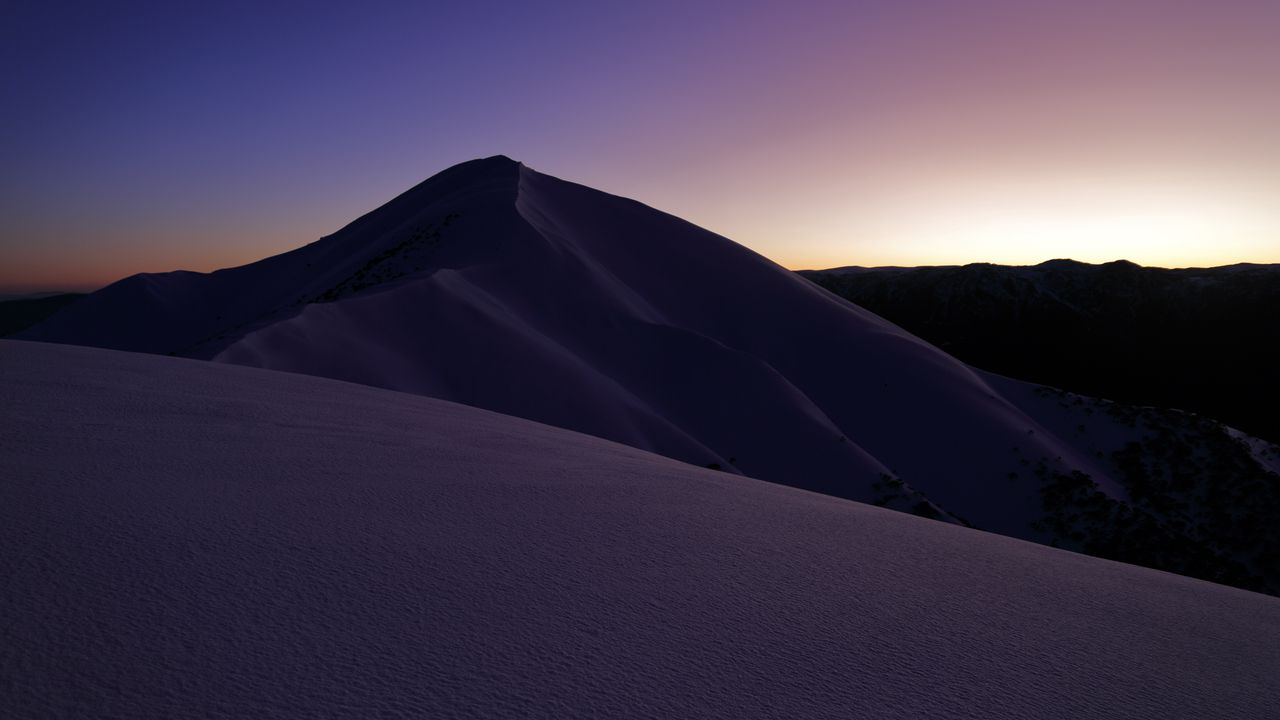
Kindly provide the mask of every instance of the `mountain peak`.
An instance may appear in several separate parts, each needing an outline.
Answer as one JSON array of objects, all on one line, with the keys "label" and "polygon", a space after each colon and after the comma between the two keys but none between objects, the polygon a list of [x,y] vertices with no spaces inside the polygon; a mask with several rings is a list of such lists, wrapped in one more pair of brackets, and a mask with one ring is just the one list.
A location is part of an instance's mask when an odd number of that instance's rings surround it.
[{"label": "mountain peak", "polygon": [[427,178],[426,182],[436,178],[463,176],[473,177],[485,173],[495,173],[500,174],[514,172],[523,167],[523,163],[503,154],[498,154],[490,156],[476,158],[457,163]]}]

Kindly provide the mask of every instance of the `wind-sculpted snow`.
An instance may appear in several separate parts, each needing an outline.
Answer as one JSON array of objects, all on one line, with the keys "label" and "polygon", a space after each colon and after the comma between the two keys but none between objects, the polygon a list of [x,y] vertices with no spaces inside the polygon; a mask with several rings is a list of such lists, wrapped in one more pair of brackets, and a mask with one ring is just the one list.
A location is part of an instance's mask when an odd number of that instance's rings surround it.
[{"label": "wind-sculpted snow", "polygon": [[1280,599],[1076,554],[688,465],[607,441],[439,400],[293,374],[94,349],[0,340],[0,717],[345,717],[1266,718],[1280,705]]},{"label": "wind-sculpted snow", "polygon": [[[1094,438],[1113,435],[1105,429],[1086,437],[1040,404],[1020,400],[1032,387],[981,374],[936,348],[729,240],[633,201],[541,174],[498,156],[457,166],[437,175],[336,233],[290,253],[213,274],[178,273],[130,278],[87,297],[19,337],[173,354],[322,376],[447,399],[610,439],[686,462],[1076,549],[1090,547],[1068,518],[1049,526],[1045,499],[1056,497],[1050,475],[1081,479],[1081,490],[1101,492],[1112,504],[1126,501],[1127,473]],[[1174,553],[1143,555],[1161,568],[1221,579]],[[1246,587],[1280,593],[1280,567],[1237,576]],[[1280,552],[1280,537],[1263,538],[1262,553]],[[1133,436],[1130,427],[1114,421],[1112,430]],[[1251,525],[1266,525],[1269,516],[1253,514]],[[1179,539],[1197,547],[1215,547],[1190,537]],[[1044,478],[1024,470],[1044,464]],[[1210,554],[1209,565],[1233,558]]]}]

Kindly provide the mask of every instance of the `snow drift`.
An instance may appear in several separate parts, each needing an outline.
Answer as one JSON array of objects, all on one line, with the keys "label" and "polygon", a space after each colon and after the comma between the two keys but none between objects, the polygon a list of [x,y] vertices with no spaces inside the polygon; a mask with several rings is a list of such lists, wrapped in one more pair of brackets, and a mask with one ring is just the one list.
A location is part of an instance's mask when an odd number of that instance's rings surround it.
[{"label": "snow drift", "polygon": [[95,349],[0,341],[0,576],[0,713],[7,717],[372,717],[616,717],[1263,718],[1280,705],[1280,599],[1081,555],[683,464],[619,444],[439,400],[306,376]]}]

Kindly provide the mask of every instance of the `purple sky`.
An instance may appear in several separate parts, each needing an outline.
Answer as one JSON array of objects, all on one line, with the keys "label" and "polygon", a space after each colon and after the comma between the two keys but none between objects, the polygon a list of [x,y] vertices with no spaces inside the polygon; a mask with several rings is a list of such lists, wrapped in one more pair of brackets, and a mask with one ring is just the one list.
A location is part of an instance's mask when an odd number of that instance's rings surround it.
[{"label": "purple sky", "polygon": [[736,239],[789,267],[986,261],[1025,263],[1058,257],[1174,265],[1280,261],[1280,2],[1264,1],[1092,0],[1071,3],[1004,0],[808,3],[528,3],[182,3],[64,3],[8,2],[0,28],[0,291],[92,287],[134,272],[240,264],[312,241],[452,163],[502,152],[546,172],[638,199]]}]

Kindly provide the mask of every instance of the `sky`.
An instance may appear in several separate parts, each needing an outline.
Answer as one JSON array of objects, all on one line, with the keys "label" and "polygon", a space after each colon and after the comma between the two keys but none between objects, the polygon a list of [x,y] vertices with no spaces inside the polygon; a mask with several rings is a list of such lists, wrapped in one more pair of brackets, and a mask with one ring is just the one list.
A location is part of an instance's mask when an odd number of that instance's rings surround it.
[{"label": "sky", "polygon": [[860,2],[475,2],[73,3],[8,0],[0,36],[0,292],[93,288],[137,272],[214,269],[248,262],[316,240],[453,163],[505,153],[540,171],[636,199],[723,234],[790,268],[995,262],[1025,265],[1063,256],[1096,263],[1118,259],[1169,267],[1280,261],[1280,4],[1274,0],[967,0],[864,0]]}]

